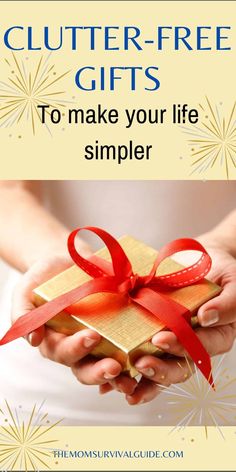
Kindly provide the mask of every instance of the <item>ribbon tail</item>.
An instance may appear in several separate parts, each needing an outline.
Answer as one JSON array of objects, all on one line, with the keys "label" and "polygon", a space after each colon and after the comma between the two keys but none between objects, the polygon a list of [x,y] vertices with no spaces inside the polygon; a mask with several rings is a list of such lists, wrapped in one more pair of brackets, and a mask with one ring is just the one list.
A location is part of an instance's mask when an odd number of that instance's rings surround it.
[{"label": "ribbon tail", "polygon": [[91,280],[81,286],[74,289],[32,310],[26,314],[20,317],[16,321],[0,341],[0,346],[25,336],[29,334],[43,325],[59,313],[89,295],[101,292],[117,292],[117,285],[113,277],[106,276]]},{"label": "ribbon tail", "polygon": [[170,299],[166,300],[165,296],[153,291],[149,288],[141,288],[131,299],[146,309],[154,315],[168,328],[175,334],[186,351],[212,387],[214,388],[210,356],[189,324],[183,316],[189,311],[186,308]]}]

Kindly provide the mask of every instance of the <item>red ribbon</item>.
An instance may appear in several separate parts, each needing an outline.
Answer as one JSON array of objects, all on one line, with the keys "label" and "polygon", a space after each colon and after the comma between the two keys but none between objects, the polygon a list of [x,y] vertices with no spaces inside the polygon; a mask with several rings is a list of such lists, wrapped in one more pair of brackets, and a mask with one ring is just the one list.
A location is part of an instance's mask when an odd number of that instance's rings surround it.
[{"label": "red ribbon", "polygon": [[[0,341],[0,346],[28,334],[43,325],[60,312],[64,310],[71,314],[73,313],[73,305],[89,295],[101,292],[124,294],[128,295],[132,301],[145,308],[160,320],[167,328],[174,332],[181,344],[208,381],[213,387],[213,382],[210,357],[190,325],[191,314],[188,309],[168,297],[168,290],[189,286],[201,281],[207,274],[211,267],[211,259],[203,246],[198,242],[192,239],[179,239],[171,242],[163,247],[160,251],[149,274],[144,277],[133,273],[131,264],[124,251],[116,239],[104,230],[94,227],[87,227],[74,230],[68,237],[68,250],[74,262],[93,279],[80,286],[50,301],[19,318]],[[107,247],[111,256],[112,264],[96,256],[92,256],[89,260],[82,257],[75,248],[75,240],[78,232],[83,229],[91,231],[101,238]],[[188,250],[201,251],[201,258],[194,264],[176,272],[160,276],[156,275],[157,268],[163,260],[178,252]]]}]

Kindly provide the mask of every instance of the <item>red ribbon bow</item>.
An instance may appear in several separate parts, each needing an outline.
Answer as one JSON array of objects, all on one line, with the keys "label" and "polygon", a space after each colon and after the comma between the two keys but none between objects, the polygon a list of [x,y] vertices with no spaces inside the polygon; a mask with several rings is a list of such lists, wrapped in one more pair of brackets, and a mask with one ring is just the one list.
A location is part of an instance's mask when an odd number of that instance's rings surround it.
[{"label": "red ribbon bow", "polygon": [[[131,264],[124,251],[116,239],[104,230],[94,227],[86,227],[74,230],[68,237],[68,250],[74,262],[93,279],[80,286],[50,301],[19,318],[0,341],[0,345],[8,343],[18,338],[26,335],[43,325],[60,312],[65,310],[71,314],[73,313],[73,304],[89,295],[101,292],[105,292],[129,295],[132,301],[142,306],[155,316],[169,329],[174,332],[180,342],[207,380],[213,386],[210,357],[190,325],[191,314],[187,308],[169,298],[163,291],[189,286],[202,280],[207,274],[211,267],[211,258],[200,243],[192,239],[180,239],[170,242],[161,249],[149,274],[144,277],[133,273]],[[75,239],[78,233],[82,229],[91,231],[101,238],[107,247],[111,256],[112,264],[96,256],[92,256],[89,260],[82,257],[75,248]],[[202,252],[200,259],[194,264],[179,271],[161,276],[156,275],[157,268],[163,260],[177,252],[193,250]]]}]

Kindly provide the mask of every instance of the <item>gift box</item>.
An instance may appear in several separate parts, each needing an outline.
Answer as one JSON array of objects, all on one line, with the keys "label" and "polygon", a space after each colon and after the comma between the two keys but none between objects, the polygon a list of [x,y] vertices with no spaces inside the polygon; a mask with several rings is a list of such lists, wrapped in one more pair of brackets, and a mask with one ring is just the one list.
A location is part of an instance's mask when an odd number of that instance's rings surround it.
[{"label": "gift box", "polygon": [[[124,372],[136,377],[137,372],[134,366],[136,359],[142,355],[149,354],[156,356],[162,356],[163,352],[151,343],[151,339],[154,334],[165,328],[165,324],[148,310],[137,303],[124,291],[117,293],[100,293],[90,294],[71,307],[69,315],[66,311],[61,312],[48,321],[47,325],[56,331],[69,335],[85,328],[90,328],[98,332],[103,338],[99,345],[91,353],[98,358],[111,357],[121,363]],[[196,312],[203,303],[220,293],[220,287],[205,279],[201,279],[195,283],[176,288],[158,286],[158,293],[164,297],[186,308],[186,313],[190,314],[192,326],[196,325]],[[85,284],[92,278],[76,265],[74,265],[41,285],[34,290],[35,301],[36,307]],[[158,254],[156,250],[129,236],[124,236],[118,240],[120,244],[132,265],[133,272],[147,277]],[[170,258],[165,258],[158,268],[158,276],[175,273],[182,270],[184,267]],[[96,252],[90,261],[96,261],[96,256],[106,261],[110,261],[110,254],[106,247]]]}]

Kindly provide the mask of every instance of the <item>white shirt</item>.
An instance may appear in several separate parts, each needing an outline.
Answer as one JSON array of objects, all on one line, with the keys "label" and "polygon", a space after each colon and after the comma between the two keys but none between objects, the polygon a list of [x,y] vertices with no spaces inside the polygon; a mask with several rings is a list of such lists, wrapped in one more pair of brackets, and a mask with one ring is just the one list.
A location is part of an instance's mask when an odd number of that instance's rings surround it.
[{"label": "white shirt", "polygon": [[[157,249],[166,242],[179,237],[193,237],[210,229],[235,207],[236,184],[232,182],[148,181],[50,181],[44,183],[45,194],[47,205],[53,213],[71,228],[88,225],[99,226],[107,230],[117,237],[123,234],[130,234]],[[6,346],[0,348],[1,382],[1,399],[5,398],[14,405],[22,405],[25,412],[31,410],[34,403],[40,404],[46,399],[46,409],[52,419],[66,418],[62,424],[91,425],[159,425],[172,424],[165,397],[162,393],[152,403],[130,407],[120,393],[114,392],[100,396],[97,387],[80,385],[71,373],[70,369],[42,358],[38,350],[29,346],[25,340],[21,339]],[[2,269],[2,278],[9,274],[8,280],[1,292],[1,314],[3,319],[1,332],[5,331],[9,322],[10,305],[12,289],[20,275],[15,272]],[[233,351],[227,357],[225,362],[229,370],[233,368]],[[93,247],[97,248],[97,240]]]}]

